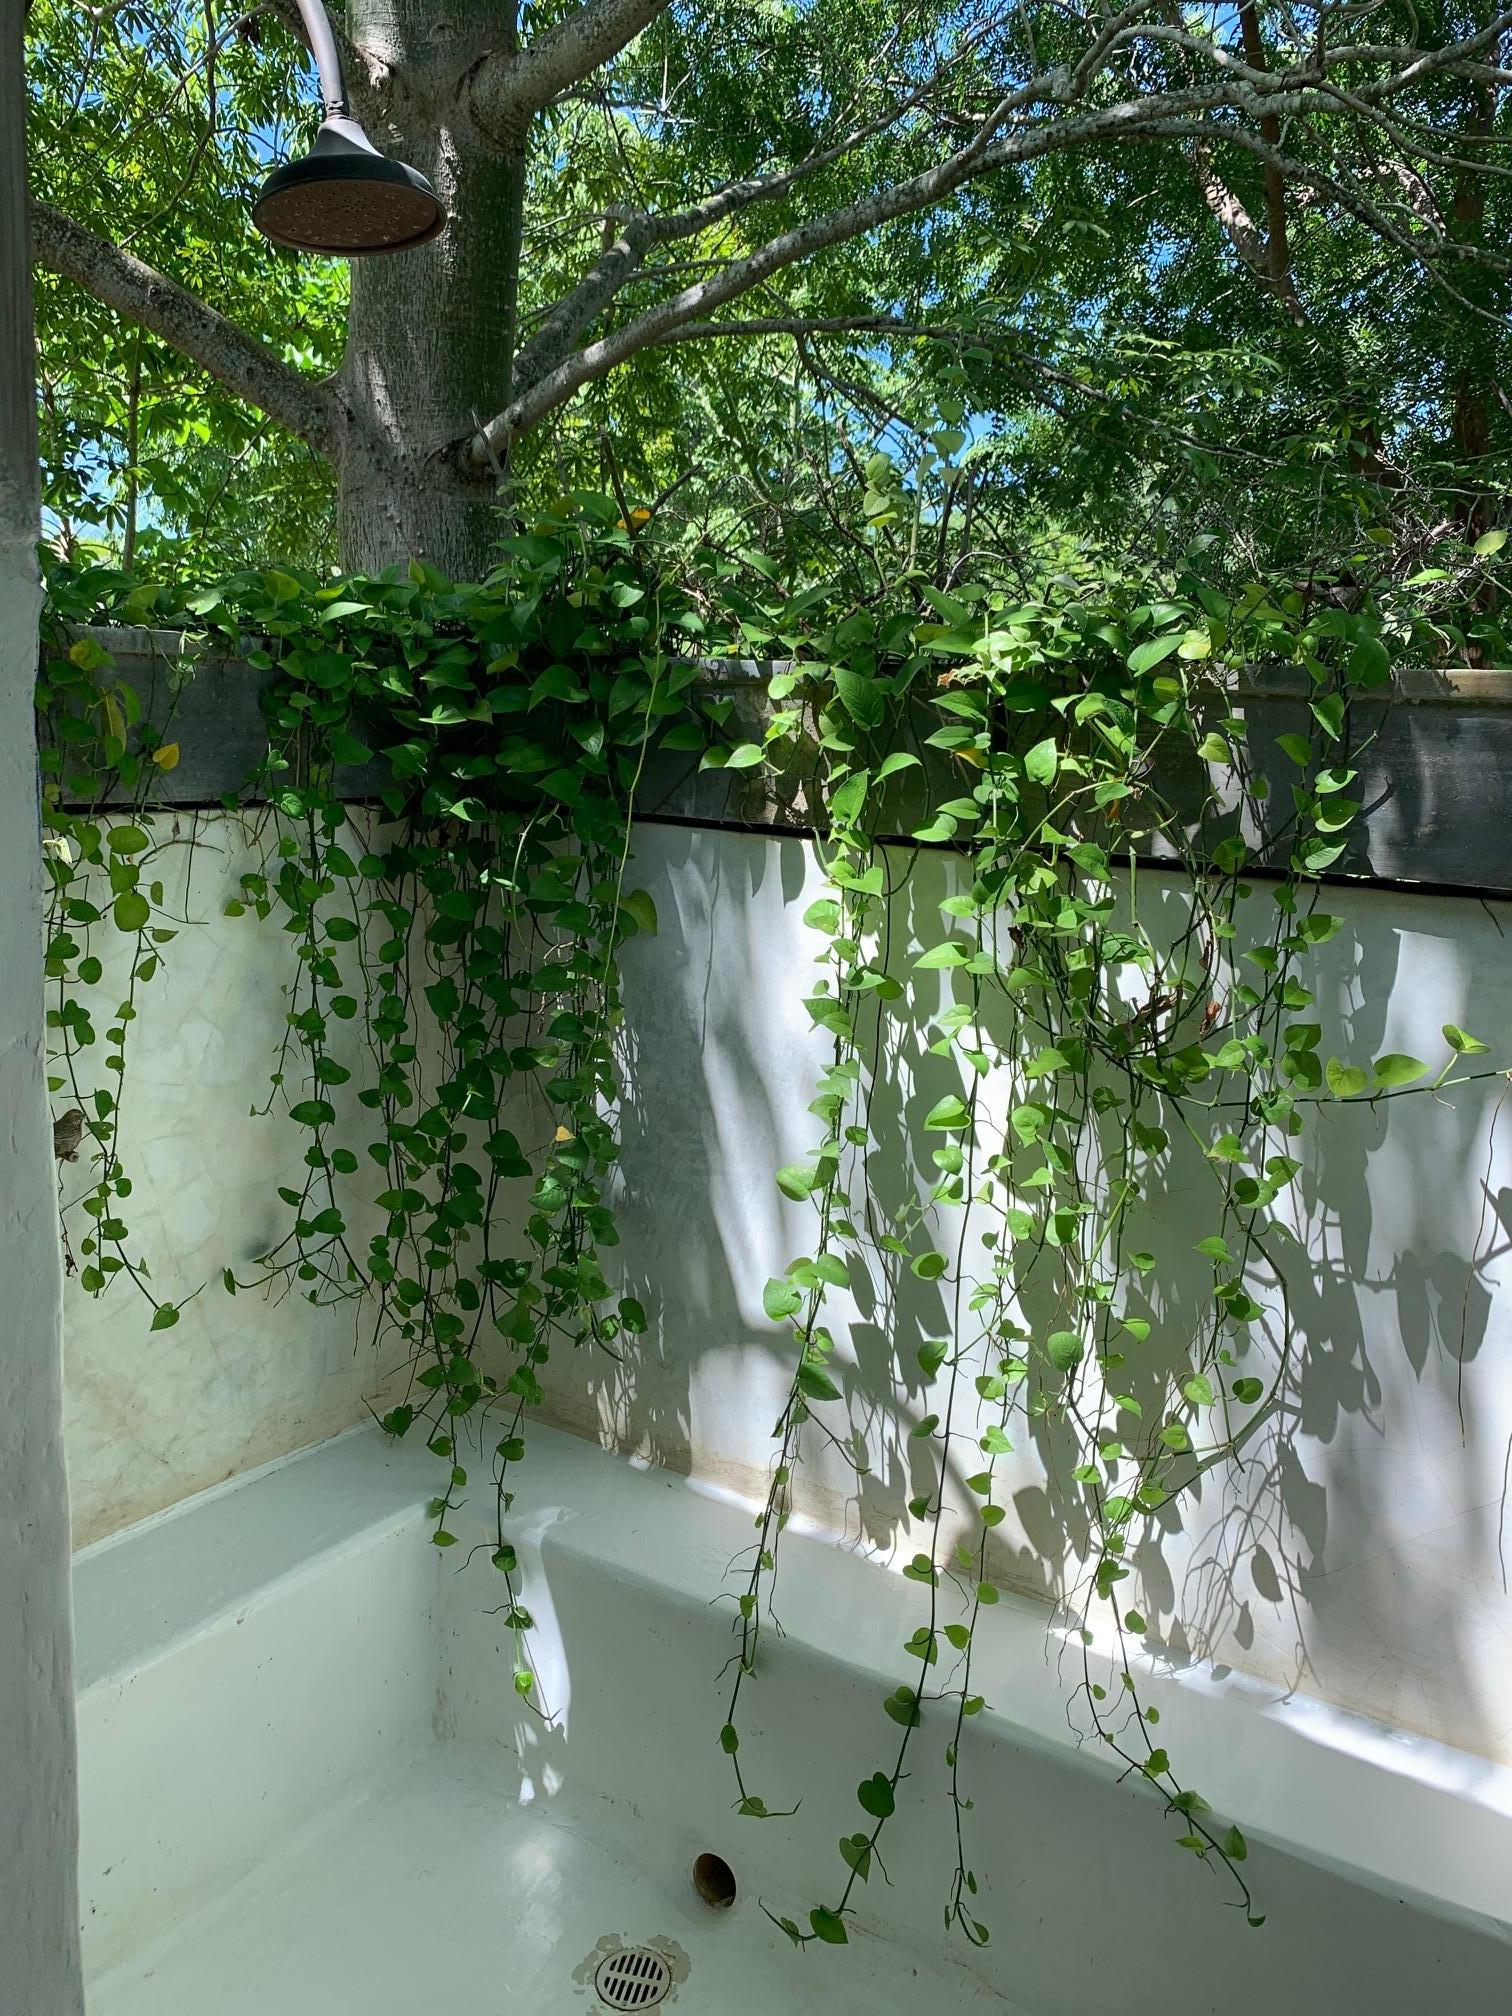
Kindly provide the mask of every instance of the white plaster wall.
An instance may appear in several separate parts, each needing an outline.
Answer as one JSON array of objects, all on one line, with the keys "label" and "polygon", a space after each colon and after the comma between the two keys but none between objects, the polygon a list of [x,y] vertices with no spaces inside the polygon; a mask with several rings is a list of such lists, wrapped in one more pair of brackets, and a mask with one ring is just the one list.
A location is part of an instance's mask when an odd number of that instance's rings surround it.
[{"label": "white plaster wall", "polygon": [[[1512,1120],[1499,1080],[1442,1098],[1405,1098],[1369,1110],[1327,1111],[1310,1129],[1296,1218],[1312,1262],[1290,1269],[1303,1343],[1285,1438],[1258,1438],[1243,1476],[1224,1487],[1211,1477],[1182,1534],[1141,1553],[1139,1606],[1176,1657],[1196,1652],[1491,1757],[1512,1759],[1512,1624],[1505,1497],[1512,1451],[1512,1261]],[[621,1219],[623,1276],[651,1313],[652,1329],[622,1365],[585,1353],[552,1363],[549,1412],[559,1423],[749,1493],[764,1488],[772,1427],[791,1374],[787,1336],[762,1315],[762,1284],[811,1243],[812,1214],[780,1197],[771,1174],[817,1138],[807,1106],[828,1039],[813,1036],[802,1003],[818,941],[800,922],[819,880],[799,841],[647,827],[637,843],[637,877],[657,901],[661,933],[626,952],[628,1059]],[[1319,1008],[1327,1050],[1366,1060],[1388,1048],[1438,1060],[1446,1020],[1482,1034],[1499,1058],[1511,1051],[1512,907],[1365,890],[1327,896],[1348,926],[1319,956]],[[799,1506],[868,1547],[912,1552],[905,1501],[926,1486],[925,1458],[907,1428],[941,1402],[918,1378],[892,1385],[888,1336],[906,1366],[918,1341],[949,1334],[939,1286],[908,1281],[893,1304],[865,1285],[843,1325],[850,1422],[864,1432],[873,1470],[861,1485],[812,1435],[798,1486]],[[1066,1452],[1022,1436],[995,1568],[1001,1580],[1054,1601],[1079,1570],[1048,1484]],[[895,1119],[900,1103],[917,1117],[955,1082],[945,1061],[909,1053],[887,1061],[877,1103],[882,1143],[875,1176],[894,1191],[918,1180]],[[1210,1229],[1204,1200],[1178,1169],[1155,1231],[1174,1322],[1193,1275],[1191,1242]],[[936,941],[952,868],[937,855],[921,862],[912,881],[914,947]]]},{"label": "white plaster wall", "polygon": [[[367,1401],[381,1394],[382,1378],[359,1303],[315,1310],[295,1292],[226,1294],[220,1276],[227,1265],[247,1279],[258,1256],[288,1229],[290,1214],[275,1192],[279,1184],[298,1185],[308,1138],[277,1109],[260,1118],[289,1004],[282,991],[296,967],[278,916],[227,918],[223,910],[245,870],[261,865],[236,818],[200,816],[193,846],[167,844],[154,860],[169,910],[192,921],[163,950],[163,971],[139,990],[139,1019],[132,1026],[123,1094],[122,1157],[135,1189],[123,1208],[132,1252],[147,1259],[158,1296],[184,1305],[177,1326],[153,1332],[150,1305],[123,1275],[93,1298],[72,1277],[65,1286],[66,1419],[76,1545],[83,1545],[225,1478],[336,1433],[367,1417]],[[94,947],[107,965],[93,996],[108,1012],[126,975],[125,944],[107,929]],[[89,1188],[87,1144],[77,1165],[62,1168],[67,1196]],[[156,841],[171,841],[171,821],[149,821]],[[195,815],[185,814],[180,837],[188,840]]]},{"label": "white plaster wall", "polygon": [[68,1513],[60,1408],[60,1275],[42,1058],[41,906],[37,880],[38,799],[32,694],[40,597],[34,551],[38,522],[29,272],[25,226],[21,6],[9,0],[0,8],[0,1313],[0,2008],[26,2016],[82,2016],[77,1913],[77,1809],[68,1561]]},{"label": "white plaster wall", "polygon": [[[1305,1343],[1286,1441],[1259,1440],[1237,1489],[1210,1483],[1182,1535],[1142,1554],[1139,1605],[1172,1652],[1202,1654],[1491,1756],[1512,1757],[1512,1602],[1506,1590],[1503,1499],[1512,1440],[1507,1241],[1512,1211],[1512,1112],[1497,1120],[1497,1085],[1321,1116],[1309,1136],[1298,1223],[1315,1263],[1291,1271]],[[801,842],[646,827],[636,874],[657,900],[661,932],[628,948],[621,1271],[653,1321],[621,1366],[591,1354],[559,1357],[549,1370],[547,1418],[752,1494],[762,1488],[790,1366],[786,1336],[761,1313],[762,1283],[810,1243],[811,1218],[778,1194],[771,1173],[813,1141],[812,1080],[823,1053],[801,1004],[818,942],[800,921],[818,880]],[[243,865],[232,828],[213,825],[196,858],[190,914],[202,921],[172,946],[168,977],[145,990],[128,1097],[125,1150],[138,1184],[130,1219],[165,1296],[210,1282],[174,1330],[149,1332],[146,1307],[119,1284],[99,1303],[67,1290],[69,1443],[80,1541],[361,1419],[383,1380],[353,1313],[223,1294],[218,1270],[250,1259],[279,1222],[275,1186],[295,1168],[304,1143],[278,1118],[254,1120],[285,1005],[286,946],[275,925],[219,915]],[[1512,1049],[1505,1004],[1512,965],[1512,914],[1463,900],[1362,891],[1335,897],[1349,928],[1319,956],[1326,1049],[1365,1058],[1391,1047],[1437,1058],[1446,1020]],[[893,1387],[889,1366],[946,1327],[937,1289],[910,1280],[893,1304],[864,1288],[845,1328],[851,1421],[865,1433],[872,1469],[862,1485],[816,1442],[799,1478],[803,1509],[870,1548],[912,1552],[905,1501],[927,1481],[909,1425],[940,1404],[918,1377]],[[1010,1519],[997,1533],[999,1579],[1055,1601],[1079,1573],[1051,1485],[1062,1450],[1030,1442],[1016,1459]],[[934,1103],[953,1067],[913,1053],[889,1059],[878,1103],[881,1182],[896,1191],[917,1180],[896,1113]],[[1179,1318],[1205,1198],[1175,1171],[1160,1256]],[[909,930],[916,944],[933,942],[952,867],[936,855],[915,870]],[[534,1141],[541,1116],[523,1112],[512,1123]]]}]

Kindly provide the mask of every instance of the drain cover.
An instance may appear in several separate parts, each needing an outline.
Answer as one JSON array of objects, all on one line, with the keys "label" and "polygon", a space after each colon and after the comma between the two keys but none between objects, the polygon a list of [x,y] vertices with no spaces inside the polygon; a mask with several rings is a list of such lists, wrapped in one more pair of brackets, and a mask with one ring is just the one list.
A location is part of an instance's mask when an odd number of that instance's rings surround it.
[{"label": "drain cover", "polygon": [[663,2003],[674,1981],[668,1962],[656,1951],[643,1947],[629,1947],[613,1953],[600,1964],[594,1977],[594,1987],[603,2004],[610,2009],[638,2011]]}]

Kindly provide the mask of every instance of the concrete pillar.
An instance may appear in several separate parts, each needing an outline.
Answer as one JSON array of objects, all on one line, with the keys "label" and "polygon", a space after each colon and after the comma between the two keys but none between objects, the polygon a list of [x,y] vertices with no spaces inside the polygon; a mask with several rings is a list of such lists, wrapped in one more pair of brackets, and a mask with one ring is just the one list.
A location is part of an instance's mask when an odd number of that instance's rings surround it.
[{"label": "concrete pillar", "polygon": [[43,1065],[42,918],[33,690],[40,591],[35,556],[39,509],[35,430],[35,380],[24,162],[23,0],[0,0],[0,2006],[21,2016],[82,2016],[77,1910],[77,1816],[66,1478],[61,1433],[61,1281],[54,1169]]}]

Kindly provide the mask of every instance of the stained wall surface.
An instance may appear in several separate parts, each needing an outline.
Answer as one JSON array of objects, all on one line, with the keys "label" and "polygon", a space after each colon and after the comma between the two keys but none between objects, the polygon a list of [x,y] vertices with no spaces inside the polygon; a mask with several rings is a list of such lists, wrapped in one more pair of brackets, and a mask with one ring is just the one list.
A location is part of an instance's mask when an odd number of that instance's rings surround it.
[{"label": "stained wall surface", "polygon": [[[95,1540],[223,1479],[328,1437],[366,1418],[384,1382],[359,1302],[316,1310],[288,1286],[227,1294],[220,1279],[225,1268],[250,1281],[258,1258],[289,1230],[290,1214],[276,1190],[301,1183],[308,1136],[269,1106],[296,960],[278,919],[224,915],[245,871],[262,863],[236,819],[182,815],[176,845],[170,821],[151,821],[168,910],[187,921],[162,952],[162,971],[138,990],[139,1016],[130,1028],[122,1104],[121,1155],[134,1189],[122,1208],[132,1255],[148,1263],[152,1293],[180,1307],[177,1325],[152,1331],[152,1304],[122,1275],[98,1298],[84,1293],[76,1271],[65,1286],[67,1432],[76,1546]],[[92,997],[108,1011],[126,976],[123,946],[107,931],[98,947],[107,968]],[[65,1199],[90,1188],[88,1144],[76,1164],[61,1166]],[[68,1220],[74,1245],[89,1228],[76,1212]]]}]

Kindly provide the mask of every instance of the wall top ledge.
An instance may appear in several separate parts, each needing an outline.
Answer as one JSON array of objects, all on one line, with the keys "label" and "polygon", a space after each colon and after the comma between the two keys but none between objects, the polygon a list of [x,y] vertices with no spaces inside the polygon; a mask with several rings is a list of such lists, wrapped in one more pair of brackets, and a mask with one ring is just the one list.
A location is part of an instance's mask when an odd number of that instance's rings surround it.
[{"label": "wall top ledge", "polygon": [[[1363,811],[1329,880],[1364,881],[1485,897],[1512,897],[1512,670],[1451,667],[1400,670],[1389,687],[1359,696],[1355,712],[1366,733],[1348,759],[1357,767]],[[271,675],[226,652],[204,649],[191,632],[143,627],[103,627],[90,632],[115,660],[115,674],[136,686],[146,716],[162,727],[170,720],[183,753],[178,767],[164,778],[160,802],[175,807],[213,807],[244,789],[266,746],[261,703]],[[819,816],[809,802],[800,765],[787,774],[698,770],[694,759],[665,756],[654,761],[642,788],[641,816],[779,834],[810,831]],[[1281,735],[1306,730],[1309,683],[1300,669],[1264,667],[1232,675],[1225,683],[1248,726],[1246,763],[1273,782],[1272,802],[1287,808],[1295,770],[1278,746]],[[700,680],[735,703],[727,730],[739,739],[760,739],[769,713],[765,681],[782,662],[724,658],[700,665]],[[886,836],[905,840],[922,821],[934,771],[903,772],[889,787],[882,823]],[[1280,844],[1230,801],[1203,822],[1211,840],[1241,823],[1263,869]],[[1195,822],[1212,781],[1193,764],[1191,774],[1162,777],[1162,787]],[[338,773],[339,789],[354,802],[374,798],[382,779],[377,765]],[[1156,845],[1150,859],[1170,858]]]}]

